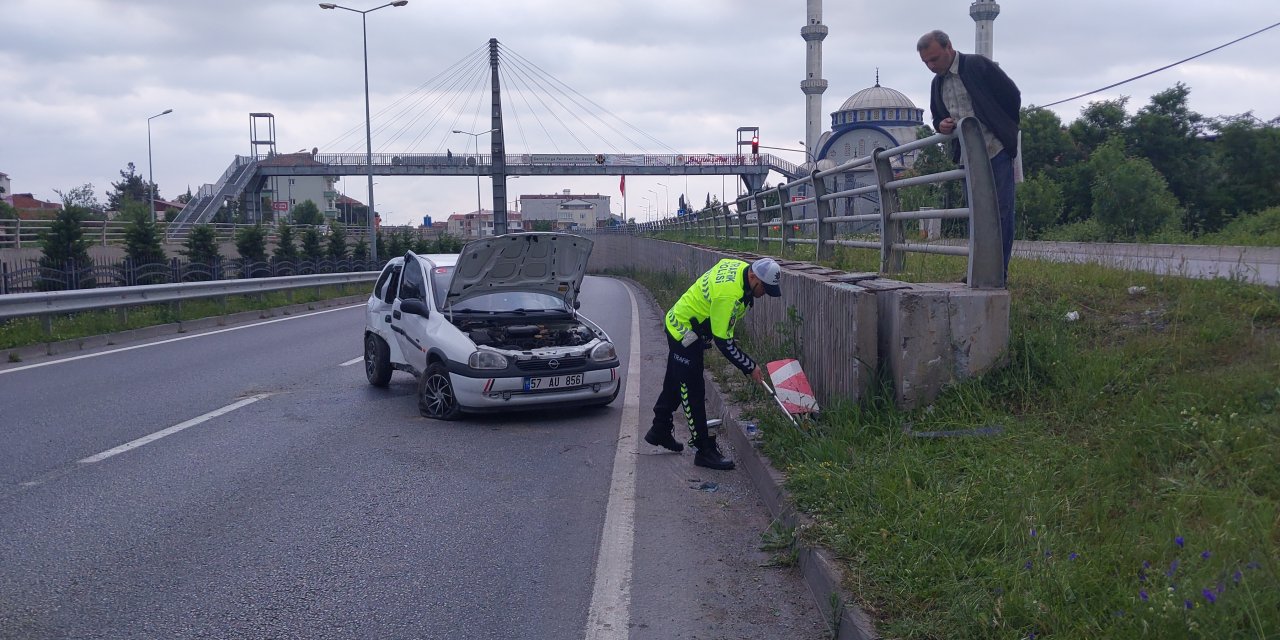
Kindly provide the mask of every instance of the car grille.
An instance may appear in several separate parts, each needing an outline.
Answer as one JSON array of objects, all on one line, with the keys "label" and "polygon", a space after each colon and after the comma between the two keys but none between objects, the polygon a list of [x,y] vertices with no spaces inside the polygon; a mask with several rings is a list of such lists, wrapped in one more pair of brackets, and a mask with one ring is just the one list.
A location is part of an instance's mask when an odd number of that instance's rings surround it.
[{"label": "car grille", "polygon": [[586,358],[582,356],[573,356],[569,357],[555,358],[557,365],[554,369],[548,364],[553,360],[550,359],[516,360],[516,368],[525,371],[547,371],[570,370],[583,366],[586,362]]}]

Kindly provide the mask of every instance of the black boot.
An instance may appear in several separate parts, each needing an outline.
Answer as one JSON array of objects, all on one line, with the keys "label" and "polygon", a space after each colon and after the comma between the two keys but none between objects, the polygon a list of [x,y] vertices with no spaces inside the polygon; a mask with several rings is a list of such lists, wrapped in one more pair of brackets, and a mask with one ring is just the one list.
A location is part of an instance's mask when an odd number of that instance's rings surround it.
[{"label": "black boot", "polygon": [[719,449],[716,440],[715,436],[708,436],[696,445],[697,451],[694,460],[694,464],[698,466],[719,470],[731,470],[735,468],[734,461],[724,456]]},{"label": "black boot", "polygon": [[684,445],[677,441],[672,434],[673,426],[661,426],[654,424],[648,431],[643,439],[649,444],[663,447],[674,452],[680,452],[684,450]]}]

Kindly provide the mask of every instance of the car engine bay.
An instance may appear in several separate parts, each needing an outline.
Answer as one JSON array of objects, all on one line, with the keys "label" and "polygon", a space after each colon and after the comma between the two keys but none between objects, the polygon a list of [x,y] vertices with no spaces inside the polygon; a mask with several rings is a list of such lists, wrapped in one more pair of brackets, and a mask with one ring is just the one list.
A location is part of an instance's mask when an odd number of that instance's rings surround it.
[{"label": "car engine bay", "polygon": [[576,321],[567,321],[538,324],[502,324],[489,321],[465,321],[457,323],[462,331],[478,346],[487,346],[495,349],[510,350],[528,350],[549,347],[571,347],[584,345],[599,337],[591,327]]}]

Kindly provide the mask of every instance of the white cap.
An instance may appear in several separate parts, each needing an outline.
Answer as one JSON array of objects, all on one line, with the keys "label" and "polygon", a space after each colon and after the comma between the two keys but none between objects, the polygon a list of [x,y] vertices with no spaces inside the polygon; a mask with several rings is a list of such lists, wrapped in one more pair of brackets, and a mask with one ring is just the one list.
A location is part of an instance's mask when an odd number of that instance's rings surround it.
[{"label": "white cap", "polygon": [[751,270],[764,285],[768,295],[772,297],[780,297],[780,267],[774,259],[770,258],[761,258],[751,263]]}]

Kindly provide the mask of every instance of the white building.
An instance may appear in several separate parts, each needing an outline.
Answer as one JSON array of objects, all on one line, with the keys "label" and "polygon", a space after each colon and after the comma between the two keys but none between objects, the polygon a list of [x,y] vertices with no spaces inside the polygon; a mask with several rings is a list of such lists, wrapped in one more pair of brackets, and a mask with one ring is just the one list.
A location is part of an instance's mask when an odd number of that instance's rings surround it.
[{"label": "white building", "polygon": [[[322,214],[327,218],[337,218],[339,214],[338,205],[339,194],[335,186],[340,177],[330,176],[300,176],[270,176],[262,193],[272,201],[275,216],[278,218],[286,215],[298,205],[308,200],[314,202]],[[314,158],[313,153],[303,152],[290,154],[276,154],[262,160],[264,166],[292,166],[299,167],[321,165]]]},{"label": "white building", "polygon": [[531,222],[537,220],[551,221],[557,230],[607,227],[612,219],[618,219],[610,213],[610,196],[596,194],[592,195],[574,194],[566,188],[562,193],[549,195],[523,195],[518,199],[521,218]]}]

